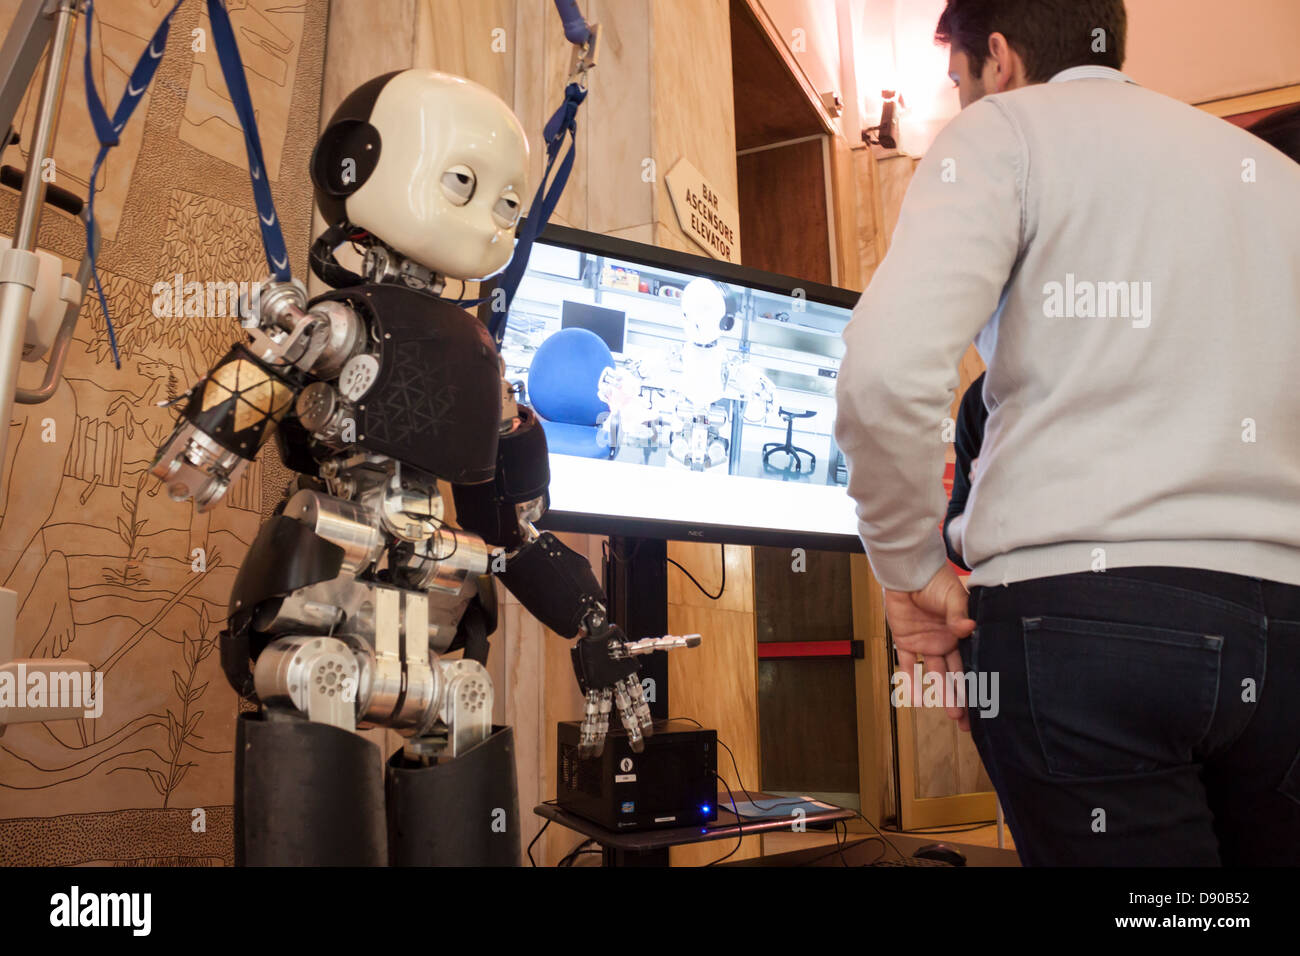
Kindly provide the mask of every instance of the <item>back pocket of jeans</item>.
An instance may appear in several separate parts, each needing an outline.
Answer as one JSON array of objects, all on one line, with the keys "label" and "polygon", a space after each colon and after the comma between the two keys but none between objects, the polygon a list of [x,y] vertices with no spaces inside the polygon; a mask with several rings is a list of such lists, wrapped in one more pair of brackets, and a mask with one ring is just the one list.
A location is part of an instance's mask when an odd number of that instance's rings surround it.
[{"label": "back pocket of jeans", "polygon": [[1085,777],[1143,773],[1192,762],[1194,748],[1208,733],[1216,709],[1222,636],[1148,626],[1046,616],[1022,619],[1029,701],[1035,729],[1049,772],[1059,775]]}]

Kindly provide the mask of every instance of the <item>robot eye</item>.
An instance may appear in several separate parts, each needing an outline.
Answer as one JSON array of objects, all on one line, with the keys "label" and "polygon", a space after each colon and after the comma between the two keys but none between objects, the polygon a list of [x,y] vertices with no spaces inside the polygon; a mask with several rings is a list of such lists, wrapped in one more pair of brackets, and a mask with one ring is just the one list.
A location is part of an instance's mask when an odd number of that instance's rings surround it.
[{"label": "robot eye", "polygon": [[476,178],[474,172],[468,167],[462,164],[457,164],[445,171],[441,178],[441,183],[444,194],[449,201],[458,206],[466,205],[473,196],[476,185]]},{"label": "robot eye", "polygon": [[494,205],[493,212],[494,217],[498,224],[505,229],[513,228],[519,219],[521,211],[521,205],[518,195],[512,190],[506,190],[498,199]]}]

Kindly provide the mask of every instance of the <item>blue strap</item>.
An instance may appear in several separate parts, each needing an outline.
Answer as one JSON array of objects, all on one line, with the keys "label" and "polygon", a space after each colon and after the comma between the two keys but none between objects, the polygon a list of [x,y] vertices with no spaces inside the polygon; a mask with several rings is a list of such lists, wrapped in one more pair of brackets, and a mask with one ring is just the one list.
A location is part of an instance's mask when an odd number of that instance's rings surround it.
[{"label": "blue strap", "polygon": [[92,68],[92,28],[94,4],[92,0],[85,6],[85,41],[84,79],[88,109],[100,147],[92,167],[90,178],[86,227],[87,255],[91,260],[94,283],[105,319],[115,366],[121,368],[115,335],[106,299],[97,270],[96,257],[94,202],[99,171],[110,147],[118,145],[120,134],[153,78],[164,52],[172,17],[184,0],[177,0],[158,27],[131,74],[121,101],[110,120],[96,89]]},{"label": "blue strap", "polygon": [[232,102],[243,129],[253,193],[269,271],[276,281],[287,281],[290,277],[288,257],[268,180],[254,111],[241,58],[224,0],[206,0],[219,61]]},{"label": "blue strap", "polygon": [[577,0],[555,0],[555,5],[564,26],[566,39],[571,43],[580,46],[586,45],[590,38],[590,30],[577,5]]},{"label": "blue strap", "polygon": [[[165,16],[133,70],[122,98],[110,120],[96,87],[92,67],[92,48],[93,0],[88,0],[85,13],[85,41],[84,78],[88,110],[100,147],[91,171],[86,225],[87,248],[96,290],[104,315],[115,367],[121,368],[115,333],[97,267],[94,204],[99,171],[109,150],[119,144],[121,132],[151,83],[164,54],[172,18],[184,0],[177,0]],[[254,196],[268,263],[272,275],[280,281],[289,279],[288,258],[266,176],[255,117],[232,27],[223,0],[207,0],[217,53],[232,101],[244,132]]]},{"label": "blue strap", "polygon": [[[502,274],[497,286],[505,292],[504,308],[492,314],[488,327],[499,351],[504,337],[507,318],[512,301],[528,264],[533,244],[551,217],[567,183],[576,156],[576,116],[578,108],[585,99],[588,91],[575,82],[566,87],[565,101],[545,125],[544,134],[547,145],[547,163],[523,228],[520,232],[513,258]],[[561,147],[566,137],[570,140],[569,149],[561,161],[548,191],[547,184]]]}]

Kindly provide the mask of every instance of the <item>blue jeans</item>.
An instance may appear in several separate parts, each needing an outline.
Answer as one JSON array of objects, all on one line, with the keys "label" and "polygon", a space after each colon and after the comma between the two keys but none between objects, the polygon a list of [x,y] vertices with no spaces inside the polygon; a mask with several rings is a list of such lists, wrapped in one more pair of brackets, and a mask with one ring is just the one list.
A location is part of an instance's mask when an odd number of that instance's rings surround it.
[{"label": "blue jeans", "polygon": [[1006,586],[972,588],[968,608],[978,627],[960,646],[966,670],[997,675],[998,707],[970,708],[972,734],[1025,865],[1300,865],[1300,587],[1237,575],[1182,568],[1127,568],[1022,581]]}]

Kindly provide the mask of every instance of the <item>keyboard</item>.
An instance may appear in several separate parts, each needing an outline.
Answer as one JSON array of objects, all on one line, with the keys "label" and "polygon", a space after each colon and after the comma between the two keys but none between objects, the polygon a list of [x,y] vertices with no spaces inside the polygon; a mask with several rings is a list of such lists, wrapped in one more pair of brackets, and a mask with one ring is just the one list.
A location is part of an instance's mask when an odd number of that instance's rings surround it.
[{"label": "keyboard", "polygon": [[911,857],[897,859],[883,860],[867,865],[872,866],[901,867],[952,867],[952,864],[939,860]]}]

